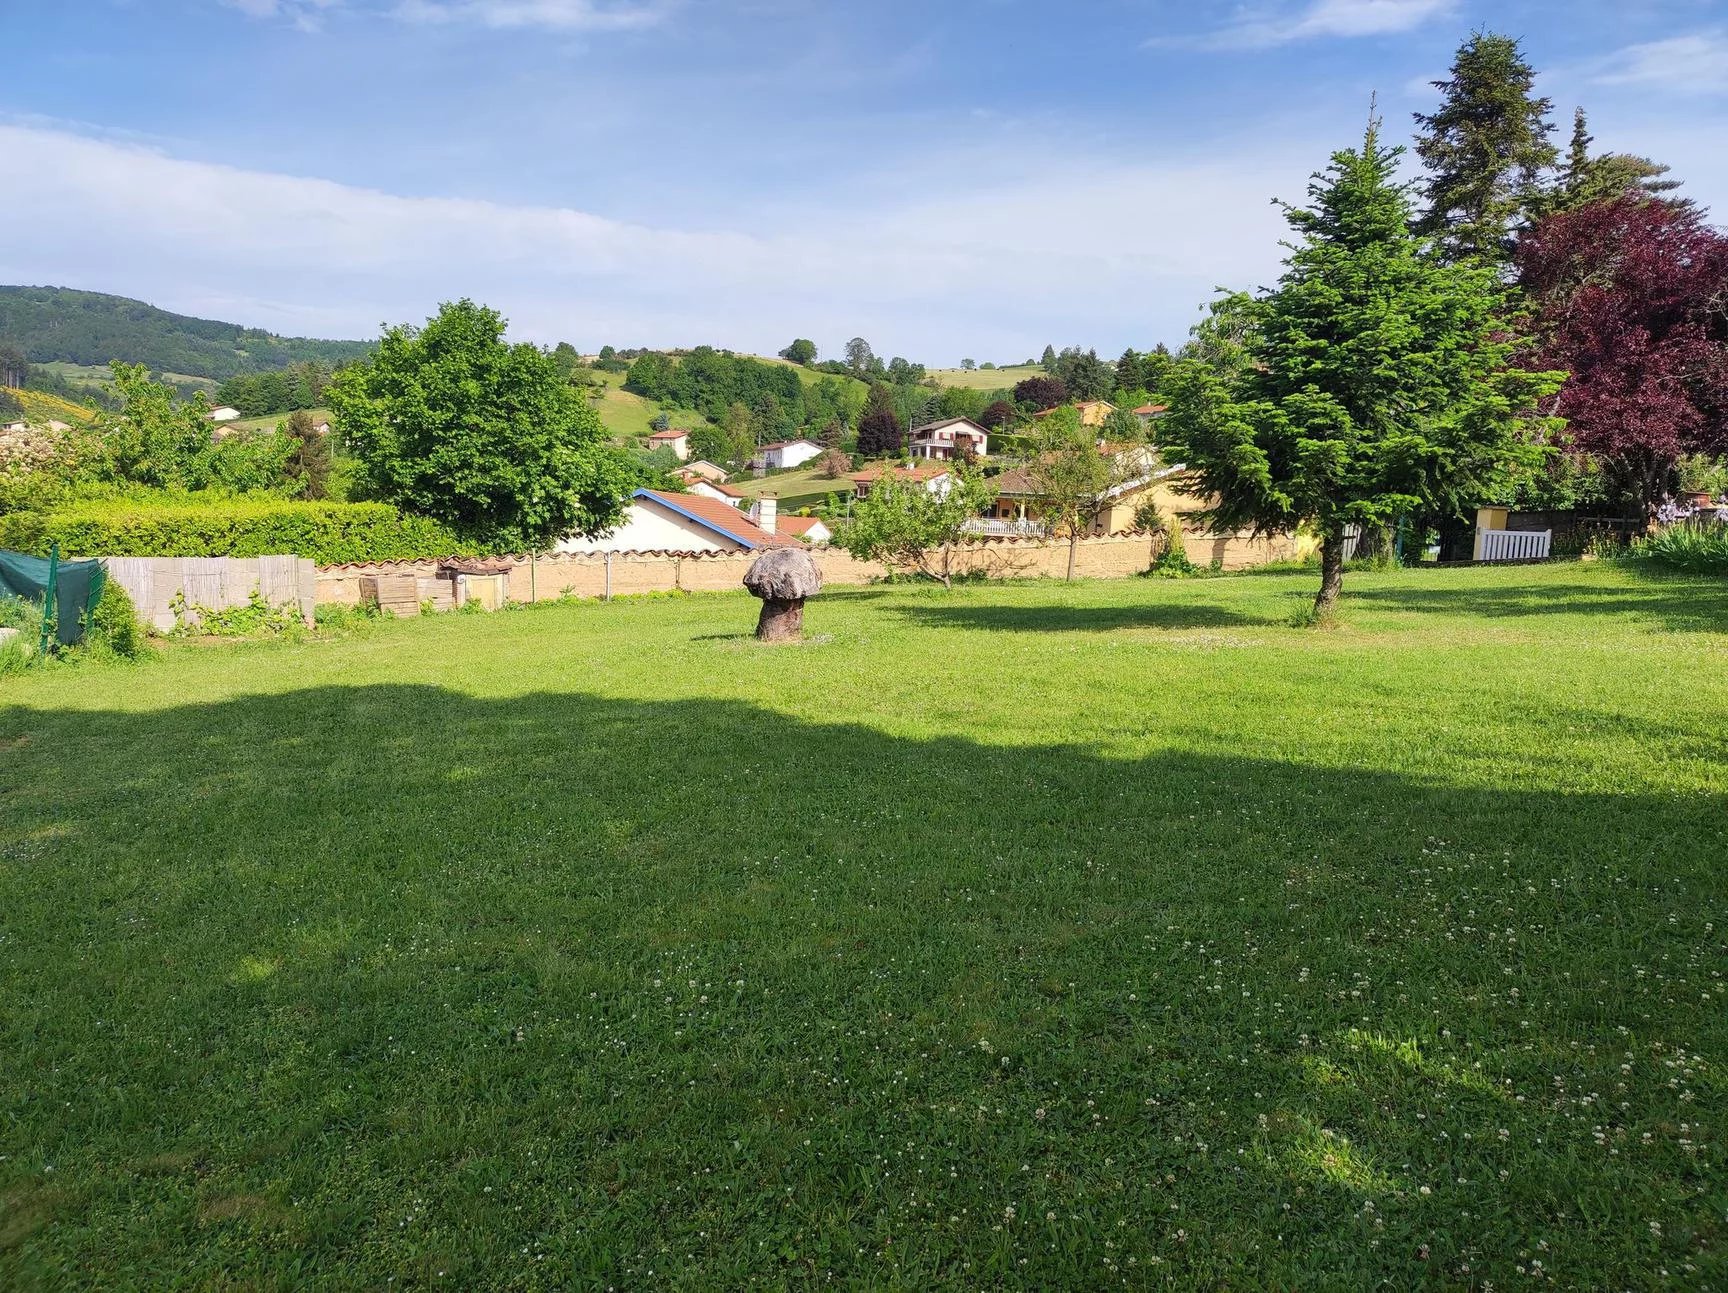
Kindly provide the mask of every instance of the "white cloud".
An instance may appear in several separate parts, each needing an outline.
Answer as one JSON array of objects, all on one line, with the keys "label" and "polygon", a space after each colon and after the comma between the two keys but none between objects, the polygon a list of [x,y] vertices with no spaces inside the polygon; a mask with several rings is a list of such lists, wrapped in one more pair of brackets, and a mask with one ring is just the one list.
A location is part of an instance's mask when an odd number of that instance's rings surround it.
[{"label": "white cloud", "polygon": [[222,4],[259,19],[285,19],[306,32],[319,30],[326,12],[345,6],[364,13],[381,13],[404,22],[423,24],[466,24],[495,29],[537,29],[560,32],[583,32],[634,29],[661,22],[670,0],[644,0],[638,4],[622,0],[220,0]]},{"label": "white cloud", "polygon": [[496,29],[537,28],[558,31],[597,31],[630,29],[653,25],[664,17],[664,6],[649,4],[608,4],[587,0],[402,0],[394,12],[406,21],[440,23],[468,22]]},{"label": "white cloud", "polygon": [[1728,93],[1728,29],[1717,29],[1631,46],[1600,65],[1593,79],[1599,84],[1633,86],[1704,95]]},{"label": "white cloud", "polygon": [[321,29],[323,14],[343,0],[222,0],[223,4],[255,18],[266,19],[285,19],[301,30],[310,32]]},{"label": "white cloud", "polygon": [[502,309],[520,336],[585,344],[722,345],[775,350],[793,335],[813,335],[829,350],[859,332],[890,352],[950,363],[963,354],[1017,361],[1050,340],[1114,346],[1177,342],[1215,285],[1255,286],[1275,276],[1282,225],[1266,199],[1301,194],[1307,165],[1325,150],[1286,140],[1213,148],[1203,160],[1142,167],[1078,167],[1033,179],[1004,170],[997,188],[959,180],[949,190],[898,189],[922,195],[888,210],[787,210],[749,229],[696,230],[631,224],[572,209],[447,198],[406,197],[329,182],[182,160],[135,144],[49,129],[0,125],[0,154],[33,179],[30,202],[0,204],[0,282],[50,282],[143,297],[170,308],[317,335],[372,336],[380,323],[423,319],[442,300],[467,294]]},{"label": "white cloud", "polygon": [[1312,0],[1302,9],[1264,8],[1243,12],[1235,21],[1214,31],[1195,37],[1160,38],[1148,44],[1172,44],[1211,49],[1262,49],[1304,40],[1331,37],[1361,37],[1405,32],[1456,10],[1458,0]]}]

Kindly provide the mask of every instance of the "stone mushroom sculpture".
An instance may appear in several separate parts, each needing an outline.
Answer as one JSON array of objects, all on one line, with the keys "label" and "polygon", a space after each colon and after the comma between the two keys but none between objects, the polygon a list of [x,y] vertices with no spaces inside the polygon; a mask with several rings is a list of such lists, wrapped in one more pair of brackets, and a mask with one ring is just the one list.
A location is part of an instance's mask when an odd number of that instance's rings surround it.
[{"label": "stone mushroom sculpture", "polygon": [[753,562],[743,579],[744,586],[763,602],[755,637],[764,642],[785,642],[801,640],[804,600],[820,591],[822,574],[812,556],[804,548],[772,548]]}]

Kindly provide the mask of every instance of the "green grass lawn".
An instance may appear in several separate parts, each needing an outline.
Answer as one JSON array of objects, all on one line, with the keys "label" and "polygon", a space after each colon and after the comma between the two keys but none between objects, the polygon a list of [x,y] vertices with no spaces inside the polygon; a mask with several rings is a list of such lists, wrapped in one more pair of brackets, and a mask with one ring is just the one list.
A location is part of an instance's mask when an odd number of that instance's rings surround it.
[{"label": "green grass lawn", "polygon": [[736,474],[729,483],[749,498],[755,498],[767,494],[773,495],[783,509],[794,510],[821,504],[832,494],[843,499],[852,493],[854,486],[847,475],[831,480],[815,465],[756,478],[744,473]]},{"label": "green grass lawn", "polygon": [[[285,412],[250,418],[240,418],[220,425],[226,428],[233,428],[257,431],[273,431],[286,424],[292,414]],[[309,411],[315,421],[332,421],[333,415],[328,408],[316,408]]]},{"label": "green grass lawn", "polygon": [[0,684],[0,1287],[734,1287],[826,1283],[908,1287],[1531,1287],[1533,1273],[1566,1288],[1723,1286],[1728,1089],[1728,591],[1718,579],[1650,582],[1602,565],[1348,576],[1344,627],[1326,633],[1287,626],[1313,596],[1315,576],[833,591],[810,605],[807,646],[764,650],[747,638],[757,604],[740,593],[390,622],[331,642],[172,647],[142,666],[77,666]]}]

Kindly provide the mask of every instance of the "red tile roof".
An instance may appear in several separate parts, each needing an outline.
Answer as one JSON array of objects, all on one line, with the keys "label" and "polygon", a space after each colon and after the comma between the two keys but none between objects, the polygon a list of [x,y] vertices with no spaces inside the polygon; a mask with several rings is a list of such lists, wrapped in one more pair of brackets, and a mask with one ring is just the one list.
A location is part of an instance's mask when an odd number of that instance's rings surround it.
[{"label": "red tile roof", "polygon": [[1167,405],[1149,403],[1135,408],[1132,412],[1138,416],[1153,416],[1167,411]]},{"label": "red tile roof", "polygon": [[782,516],[777,519],[777,531],[797,537],[805,534],[818,525],[827,525],[822,519],[817,517]]},{"label": "red tile roof", "polygon": [[870,483],[889,473],[906,480],[924,481],[952,474],[952,467],[940,464],[919,465],[910,467],[893,464],[877,464],[850,475],[850,479],[856,482]]},{"label": "red tile roof", "polygon": [[687,428],[670,428],[669,429],[652,433],[648,438],[650,441],[663,440],[673,440],[681,438],[687,438],[690,432]]},{"label": "red tile roof", "polygon": [[751,548],[786,546],[796,542],[794,538],[779,534],[771,534],[761,529],[736,507],[718,500],[692,494],[668,493],[643,489],[636,492],[636,497],[647,497],[662,505],[682,513],[702,525]]}]

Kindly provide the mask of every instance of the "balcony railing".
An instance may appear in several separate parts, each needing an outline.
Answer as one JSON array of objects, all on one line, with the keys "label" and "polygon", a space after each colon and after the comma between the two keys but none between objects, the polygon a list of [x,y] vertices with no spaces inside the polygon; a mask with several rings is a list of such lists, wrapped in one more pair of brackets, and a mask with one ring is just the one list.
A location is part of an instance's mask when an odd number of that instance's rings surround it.
[{"label": "balcony railing", "polygon": [[1043,537],[1047,531],[1041,522],[1027,520],[1010,520],[990,518],[976,518],[965,523],[963,529],[965,533],[989,537]]}]

